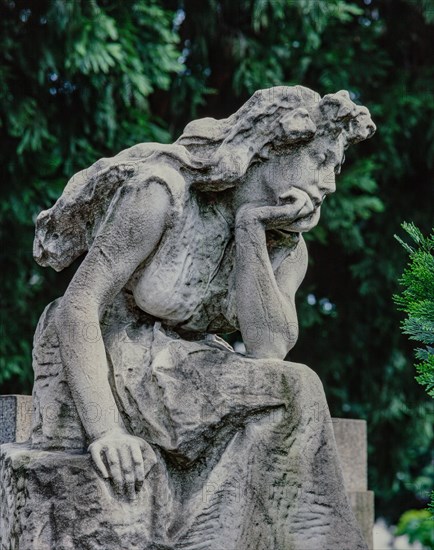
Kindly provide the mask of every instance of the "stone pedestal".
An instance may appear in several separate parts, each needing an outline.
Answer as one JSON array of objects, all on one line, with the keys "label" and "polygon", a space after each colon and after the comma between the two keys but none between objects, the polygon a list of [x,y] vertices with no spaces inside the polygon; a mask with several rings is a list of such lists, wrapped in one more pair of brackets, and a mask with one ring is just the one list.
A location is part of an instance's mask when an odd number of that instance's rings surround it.
[{"label": "stone pedestal", "polygon": [[[152,497],[163,473],[155,469],[135,501],[129,502],[114,496],[110,484],[101,479],[95,472],[88,455],[32,450],[27,443],[11,443],[2,446],[0,452],[0,475],[1,493],[0,530],[1,550],[78,550],[104,550],[108,547],[115,547],[121,550],[171,550],[166,546],[148,542],[150,533],[164,516],[164,502],[155,502]],[[369,547],[373,548],[372,537],[374,517],[374,493],[367,490],[367,449],[366,422],[362,420],[333,419],[333,427],[343,470],[344,479],[350,502]],[[31,396],[4,396],[0,399],[2,419],[2,441],[25,441],[29,438],[31,423]],[[142,510],[152,510],[145,518]]]},{"label": "stone pedestal", "polygon": [[1,550],[105,550],[112,547],[121,550],[150,550],[158,547],[148,544],[150,525],[155,518],[153,514],[143,514],[143,510],[154,510],[157,515],[160,505],[151,503],[151,493],[145,486],[135,502],[123,501],[111,494],[111,486],[97,475],[88,455],[31,450],[27,443],[2,445],[0,452],[1,500],[0,530]]},{"label": "stone pedestal", "polygon": [[0,395],[0,444],[12,442],[23,442],[28,440],[31,434],[32,420],[32,397],[27,395]]}]

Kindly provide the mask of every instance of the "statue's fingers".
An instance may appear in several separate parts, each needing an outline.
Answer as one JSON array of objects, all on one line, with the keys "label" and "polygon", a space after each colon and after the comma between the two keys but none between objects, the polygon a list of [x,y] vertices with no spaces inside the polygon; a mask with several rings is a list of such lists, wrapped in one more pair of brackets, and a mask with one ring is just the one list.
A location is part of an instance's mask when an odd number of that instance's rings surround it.
[{"label": "statue's fingers", "polygon": [[109,478],[109,474],[105,465],[102,459],[101,452],[101,446],[93,444],[94,445],[90,445],[89,450],[90,453],[95,466],[103,478],[107,479]]},{"label": "statue's fingers", "polygon": [[119,461],[119,457],[116,449],[109,448],[105,451],[105,455],[108,468],[108,471],[113,483],[115,491],[118,493],[122,493],[122,475],[120,466]]},{"label": "statue's fingers", "polygon": [[281,202],[290,204],[299,201],[299,200],[304,201],[306,200],[307,193],[301,189],[298,188],[294,186],[293,185],[290,189],[278,196]]},{"label": "statue's fingers", "polygon": [[133,465],[134,470],[135,482],[135,487],[136,491],[140,491],[140,490],[143,485],[145,477],[144,461],[140,447],[136,446],[131,446],[131,457]]},{"label": "statue's fingers", "polygon": [[306,215],[313,211],[314,209],[314,207],[311,199],[307,194],[306,196],[306,200],[303,206],[299,212],[298,214],[299,216]]},{"label": "statue's fingers", "polygon": [[129,445],[117,450],[119,458],[122,479],[124,492],[128,499],[132,500],[136,497],[135,490],[135,479],[134,468],[131,454],[130,450]]}]

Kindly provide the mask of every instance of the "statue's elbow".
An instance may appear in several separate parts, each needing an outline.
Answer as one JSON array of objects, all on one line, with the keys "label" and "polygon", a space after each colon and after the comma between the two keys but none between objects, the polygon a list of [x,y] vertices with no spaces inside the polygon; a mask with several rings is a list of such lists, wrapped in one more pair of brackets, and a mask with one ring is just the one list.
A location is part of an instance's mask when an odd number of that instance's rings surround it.
[{"label": "statue's elbow", "polygon": [[54,321],[58,334],[61,338],[71,327],[75,326],[84,327],[92,323],[92,324],[99,323],[98,306],[93,300],[75,298],[65,295],[55,313]]}]

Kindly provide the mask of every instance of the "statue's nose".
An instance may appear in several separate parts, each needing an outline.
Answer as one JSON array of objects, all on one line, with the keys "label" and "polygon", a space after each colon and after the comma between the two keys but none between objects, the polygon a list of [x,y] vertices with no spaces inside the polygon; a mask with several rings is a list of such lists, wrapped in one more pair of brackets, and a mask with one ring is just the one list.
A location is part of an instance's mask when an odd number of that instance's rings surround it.
[{"label": "statue's nose", "polygon": [[319,185],[319,193],[322,195],[334,193],[336,190],[336,181],[334,172],[329,172],[325,174],[324,174],[320,180]]}]

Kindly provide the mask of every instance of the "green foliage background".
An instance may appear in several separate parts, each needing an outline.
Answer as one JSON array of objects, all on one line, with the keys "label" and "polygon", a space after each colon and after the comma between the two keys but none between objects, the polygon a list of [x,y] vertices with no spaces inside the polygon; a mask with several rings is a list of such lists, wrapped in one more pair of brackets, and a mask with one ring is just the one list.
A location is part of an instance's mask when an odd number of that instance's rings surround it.
[{"label": "green foliage background", "polygon": [[[404,334],[408,335],[410,339],[424,345],[415,349],[415,356],[418,361],[415,366],[418,375],[416,379],[426,390],[429,396],[434,399],[434,263],[434,228],[431,235],[425,237],[414,224],[403,222],[402,227],[412,239],[411,245],[404,241],[399,237],[395,236],[409,254],[409,261],[399,282],[404,288],[401,293],[394,296],[395,302],[400,310],[408,314],[401,324]],[[413,516],[410,511],[401,518],[398,528],[403,530],[406,525],[415,537],[418,529],[412,526],[417,517],[423,518],[423,515],[418,516],[417,511],[413,511]],[[434,513],[431,518],[431,542],[434,543]],[[430,510],[434,512],[434,488],[429,506]],[[428,530],[428,524],[424,527],[426,521],[422,521],[420,529],[422,533]],[[406,518],[410,518],[407,522]]]},{"label": "green foliage background", "polygon": [[46,303],[62,294],[76,266],[59,274],[37,267],[31,256],[34,217],[54,202],[71,175],[103,156],[110,156],[139,141],[172,141],[190,119],[200,116],[224,117],[233,112],[258,88],[280,85],[303,84],[324,94],[347,88],[355,100],[368,106],[379,129],[373,139],[350,150],[335,196],[328,198],[321,225],[309,237],[311,266],[298,301],[303,331],[291,359],[305,362],[317,370],[325,384],[333,415],[367,419],[369,428],[371,486],[377,493],[377,512],[395,520],[403,509],[422,506],[428,497],[434,470],[432,453],[434,416],[432,404],[414,379],[410,346],[399,333],[400,316],[391,302],[406,256],[393,238],[403,219],[413,220],[426,234],[432,226],[434,139],[434,71],[428,55],[433,51],[434,2],[427,0],[1,0],[0,7],[1,258],[2,280],[0,385],[2,393],[31,391],[31,342],[36,322]]}]

